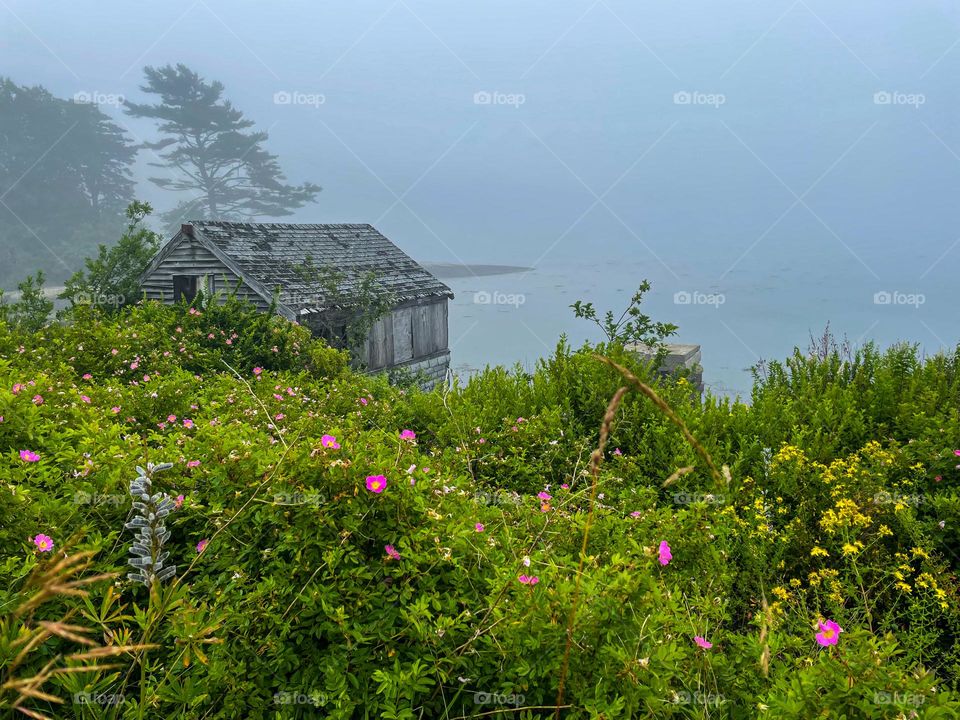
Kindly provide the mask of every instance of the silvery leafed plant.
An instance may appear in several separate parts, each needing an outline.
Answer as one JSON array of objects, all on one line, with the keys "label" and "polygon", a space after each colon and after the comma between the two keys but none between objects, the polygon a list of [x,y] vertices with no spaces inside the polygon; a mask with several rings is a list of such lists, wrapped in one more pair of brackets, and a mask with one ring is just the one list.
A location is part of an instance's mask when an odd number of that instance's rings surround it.
[{"label": "silvery leafed plant", "polygon": [[169,539],[170,531],[165,528],[164,520],[175,508],[175,502],[165,493],[152,493],[152,479],[154,474],[171,468],[173,464],[167,463],[156,465],[148,463],[146,471],[141,467],[137,467],[138,477],[130,482],[130,493],[133,498],[132,507],[136,515],[124,526],[138,533],[130,550],[132,556],[128,562],[137,570],[128,574],[127,578],[135,582],[140,582],[149,587],[155,582],[161,582],[170,578],[176,573],[176,566],[165,564],[170,552],[163,550],[164,543]]}]

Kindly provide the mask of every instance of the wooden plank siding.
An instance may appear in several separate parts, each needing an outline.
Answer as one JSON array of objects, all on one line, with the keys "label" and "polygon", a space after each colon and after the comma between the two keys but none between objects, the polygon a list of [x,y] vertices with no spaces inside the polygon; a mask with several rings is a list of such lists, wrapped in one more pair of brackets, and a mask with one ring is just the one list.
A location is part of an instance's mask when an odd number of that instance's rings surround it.
[{"label": "wooden plank siding", "polygon": [[248,300],[256,305],[259,310],[266,311],[270,305],[218,259],[215,255],[195,241],[184,239],[142,283],[142,289],[147,299],[169,303],[173,302],[173,275],[208,276],[214,293],[221,293],[224,297],[235,290],[238,297]]},{"label": "wooden plank siding", "polygon": [[368,337],[364,354],[367,366],[372,370],[384,368],[433,355],[439,351],[447,349],[447,331],[448,298],[431,299],[398,307],[375,323]]}]

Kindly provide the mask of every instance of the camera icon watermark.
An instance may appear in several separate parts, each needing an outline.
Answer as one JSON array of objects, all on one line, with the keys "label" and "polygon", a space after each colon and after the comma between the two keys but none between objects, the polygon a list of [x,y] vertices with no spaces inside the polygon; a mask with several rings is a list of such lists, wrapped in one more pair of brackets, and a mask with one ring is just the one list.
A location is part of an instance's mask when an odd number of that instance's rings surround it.
[{"label": "camera icon watermark", "polygon": [[323,494],[317,493],[307,493],[295,492],[293,493],[275,493],[273,497],[274,503],[278,505],[285,505],[298,506],[305,505],[313,507],[319,507],[326,503],[326,498]]},{"label": "camera icon watermark", "polygon": [[100,693],[80,692],[73,694],[73,703],[77,705],[98,705],[102,706],[115,705],[119,705],[125,703],[125,696],[121,693]]},{"label": "camera icon watermark", "polygon": [[879,305],[911,306],[917,309],[926,302],[925,294],[919,293],[908,293],[897,291],[879,291],[873,294],[873,304]]},{"label": "camera icon watermark", "polygon": [[725,504],[726,500],[725,496],[721,494],[693,492],[677,492],[672,495],[673,502],[676,504],[685,505],[700,504],[721,505]]},{"label": "camera icon watermark", "polygon": [[686,690],[674,692],[672,702],[675,704],[681,704],[686,705],[690,704],[703,705],[711,705],[718,706],[727,701],[723,695],[715,693],[708,693],[697,691],[692,693]]},{"label": "camera icon watermark", "polygon": [[480,692],[474,692],[474,703],[478,705],[490,704],[494,705],[520,707],[525,703],[525,696],[521,694],[507,694]]},{"label": "camera icon watermark", "polygon": [[874,105],[899,106],[910,106],[916,109],[925,104],[926,98],[924,94],[918,93],[907,93],[896,91],[879,91],[874,93],[873,98]]},{"label": "camera icon watermark", "polygon": [[726,300],[725,295],[721,293],[705,293],[698,291],[684,291],[674,292],[673,301],[675,305],[703,305],[712,306],[718,309],[721,305],[725,304]]},{"label": "camera icon watermark", "polygon": [[518,293],[506,293],[499,291],[478,291],[474,293],[473,300],[474,304],[485,305],[510,305],[517,308],[526,303],[526,298],[524,294]]},{"label": "camera icon watermark", "polygon": [[697,106],[705,106],[718,108],[726,103],[726,95],[719,93],[707,93],[699,91],[679,91],[674,93],[673,98],[674,105]]},{"label": "camera icon watermark", "polygon": [[327,701],[326,694],[314,692],[307,693],[300,691],[282,691],[274,694],[273,699],[274,704],[283,705],[310,705],[315,706],[325,705]]},{"label": "camera icon watermark", "polygon": [[318,108],[326,103],[326,95],[318,93],[307,93],[295,90],[289,91],[284,90],[274,93],[272,102],[276,105],[286,105],[305,106]]},{"label": "camera icon watermark", "polygon": [[110,494],[88,493],[83,491],[79,491],[74,494],[73,500],[74,504],[81,505],[90,505],[94,506],[103,505],[111,505],[118,506],[125,503],[129,500],[129,496],[114,494]]},{"label": "camera icon watermark", "polygon": [[96,91],[79,91],[74,94],[73,98],[73,102],[77,104],[90,105],[119,107],[124,105],[126,101],[124,94],[114,93],[108,93]]},{"label": "camera icon watermark", "polygon": [[874,693],[873,700],[875,704],[882,705],[888,705],[911,706],[917,707],[924,704],[926,699],[923,695],[916,693],[909,693],[878,691]]},{"label": "camera icon watermark", "polygon": [[873,499],[873,503],[879,505],[886,505],[890,504],[912,506],[917,507],[927,502],[924,496],[920,494],[901,494],[901,493],[881,491],[875,494]]},{"label": "camera icon watermark", "polygon": [[72,302],[76,305],[88,305],[94,307],[108,307],[116,309],[126,304],[126,297],[122,294],[98,293],[92,293],[81,291],[72,295]]},{"label": "camera icon watermark", "polygon": [[517,108],[526,103],[526,95],[519,93],[506,93],[498,91],[476,91],[473,96],[473,103],[476,105],[499,105],[510,106]]}]

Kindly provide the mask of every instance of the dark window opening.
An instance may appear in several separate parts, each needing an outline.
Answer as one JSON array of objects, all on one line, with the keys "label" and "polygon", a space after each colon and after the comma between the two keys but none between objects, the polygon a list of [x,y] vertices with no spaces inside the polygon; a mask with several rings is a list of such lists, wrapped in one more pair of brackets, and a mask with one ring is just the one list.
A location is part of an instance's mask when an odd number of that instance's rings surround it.
[{"label": "dark window opening", "polygon": [[346,347],[347,343],[347,326],[344,324],[331,326],[325,325],[320,328],[318,335],[328,343],[331,347],[342,348]]},{"label": "dark window opening", "polygon": [[179,302],[183,300],[189,303],[195,299],[198,293],[198,276],[193,276],[175,275],[173,278],[173,288],[174,302]]}]

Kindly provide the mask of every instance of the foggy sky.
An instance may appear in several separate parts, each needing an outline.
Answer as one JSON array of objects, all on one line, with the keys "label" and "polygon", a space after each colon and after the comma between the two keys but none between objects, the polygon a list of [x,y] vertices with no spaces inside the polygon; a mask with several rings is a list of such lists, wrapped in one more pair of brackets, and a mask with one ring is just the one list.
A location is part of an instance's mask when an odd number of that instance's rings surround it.
[{"label": "foggy sky", "polygon": [[[775,273],[820,278],[820,285],[862,281],[883,287],[951,279],[958,259],[960,176],[960,9],[946,0],[850,2],[776,0],[654,3],[613,0],[457,3],[433,1],[362,2],[178,0],[162,3],[0,1],[0,43],[4,73],[20,84],[41,84],[60,97],[97,93],[141,100],[142,66],[181,62],[226,86],[226,95],[264,130],[291,182],[315,181],[324,187],[318,203],[298,211],[294,222],[371,222],[418,260],[534,264],[627,258],[640,267],[638,276],[703,277],[720,290],[727,280],[770,282]],[[137,139],[156,137],[152,125],[104,108]],[[165,211],[176,197],[143,181],[137,194]],[[500,93],[506,104],[477,104],[477,93]],[[138,170],[143,179],[151,170],[143,153]]]}]

